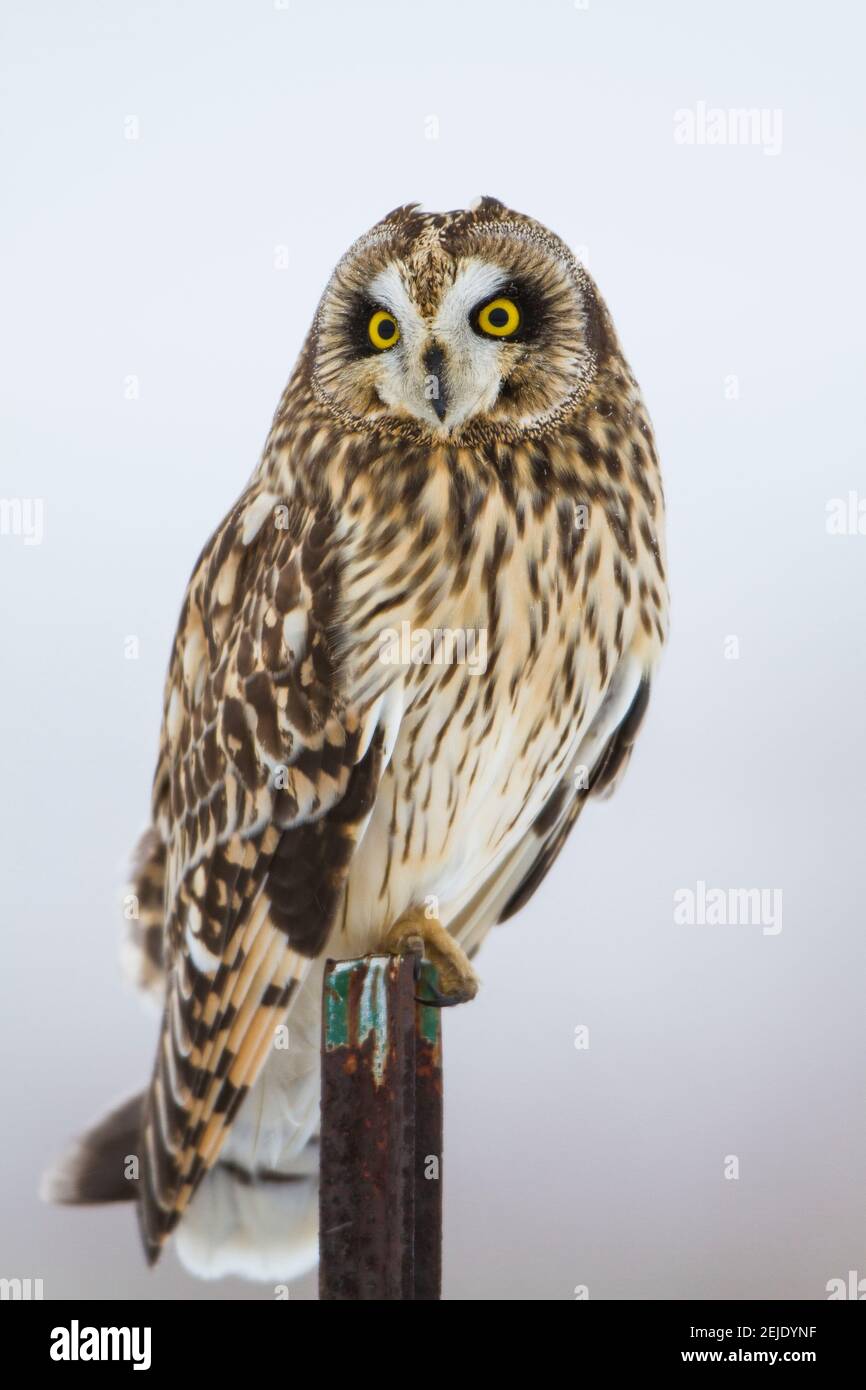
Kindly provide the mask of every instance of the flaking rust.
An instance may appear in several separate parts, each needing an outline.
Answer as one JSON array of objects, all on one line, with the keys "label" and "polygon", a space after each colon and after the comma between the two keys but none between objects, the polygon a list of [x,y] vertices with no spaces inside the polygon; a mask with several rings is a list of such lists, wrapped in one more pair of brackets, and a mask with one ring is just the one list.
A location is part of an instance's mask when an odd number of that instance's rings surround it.
[{"label": "flaking rust", "polygon": [[416,996],[434,977],[425,965],[419,975],[417,957],[369,956],[356,961],[327,962],[324,982],[320,1218],[320,1298],[327,1300],[392,1300],[439,1299],[441,1277],[442,1068],[440,1011],[417,1003]]},{"label": "flaking rust", "polygon": [[[439,1300],[441,1293],[442,1208],[443,1194],[443,1091],[441,1013],[440,1009],[419,1005],[416,1009],[415,1109],[416,1117],[415,1152],[415,1229],[414,1296],[415,1300]],[[419,994],[424,995],[424,985],[437,983],[433,967],[422,966]]]}]

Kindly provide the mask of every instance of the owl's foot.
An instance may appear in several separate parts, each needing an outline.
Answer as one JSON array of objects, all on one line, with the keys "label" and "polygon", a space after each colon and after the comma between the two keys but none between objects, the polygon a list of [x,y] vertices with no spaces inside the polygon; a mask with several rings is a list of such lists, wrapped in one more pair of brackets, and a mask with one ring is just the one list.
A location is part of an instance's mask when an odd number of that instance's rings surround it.
[{"label": "owl's foot", "polygon": [[435,989],[428,985],[424,997],[419,1002],[440,1007],[450,1006],[469,1001],[476,995],[479,987],[479,980],[465,953],[438,920],[426,917],[424,908],[413,908],[391,925],[383,939],[383,949],[394,954],[419,953],[437,967],[440,989]]}]

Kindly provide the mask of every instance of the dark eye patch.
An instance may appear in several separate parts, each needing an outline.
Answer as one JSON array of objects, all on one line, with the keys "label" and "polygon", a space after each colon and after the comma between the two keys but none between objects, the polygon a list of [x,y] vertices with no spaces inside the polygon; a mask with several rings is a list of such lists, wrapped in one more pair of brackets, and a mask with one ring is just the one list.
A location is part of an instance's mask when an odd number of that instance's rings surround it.
[{"label": "dark eye patch", "polygon": [[345,319],[344,330],[356,354],[360,356],[381,356],[381,350],[376,348],[371,341],[368,330],[371,317],[378,311],[391,312],[383,305],[373,301],[367,297],[360,295],[354,298]]},{"label": "dark eye patch", "polygon": [[[540,297],[529,285],[517,280],[502,283],[475,305],[469,315],[470,323],[474,331],[481,337],[490,338],[479,326],[479,317],[483,309],[494,300],[498,298],[506,298],[512,300],[518,307],[520,314],[520,325],[514,333],[499,340],[508,343],[533,339],[543,321],[543,309]],[[498,325],[503,326],[507,317],[504,310],[492,310],[491,319],[492,324],[497,324],[496,315],[501,315]]]}]

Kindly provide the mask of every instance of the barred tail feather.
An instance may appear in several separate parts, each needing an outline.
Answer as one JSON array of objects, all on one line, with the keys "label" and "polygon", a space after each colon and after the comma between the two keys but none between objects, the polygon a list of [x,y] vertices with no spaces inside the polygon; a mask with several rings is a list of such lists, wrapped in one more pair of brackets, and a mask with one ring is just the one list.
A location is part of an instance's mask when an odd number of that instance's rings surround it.
[{"label": "barred tail feather", "polygon": [[139,1184],[135,1174],[137,1170],[129,1161],[140,1154],[144,1092],[122,1103],[78,1139],[74,1144],[43,1177],[40,1186],[40,1195],[45,1202],[74,1205],[95,1204],[135,1200],[138,1195]]}]

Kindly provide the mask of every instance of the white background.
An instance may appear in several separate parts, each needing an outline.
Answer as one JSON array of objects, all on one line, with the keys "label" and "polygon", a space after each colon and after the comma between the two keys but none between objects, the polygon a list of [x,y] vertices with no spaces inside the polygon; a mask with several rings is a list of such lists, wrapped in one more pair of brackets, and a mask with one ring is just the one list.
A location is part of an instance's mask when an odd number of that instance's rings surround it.
[{"label": "white background", "polygon": [[[827,534],[827,501],[865,487],[862,408],[863,32],[854,4],[591,0],[587,10],[562,0],[395,3],[22,3],[3,6],[2,496],[44,499],[43,544],[2,534],[3,1147],[0,1276],[44,1278],[45,1297],[273,1297],[267,1286],[195,1283],[169,1254],[153,1273],[145,1269],[130,1208],[75,1212],[39,1206],[38,1172],[76,1130],[148,1077],[157,1026],[118,978],[119,896],[127,853],[146,819],[168,649],[185,583],[202,543],[245,483],[333,262],[356,236],[399,202],[450,209],[487,192],[547,223],[585,257],[609,304],[654,419],[666,478],[673,613],[672,639],[631,771],[612,802],[591,808],[530,908],[491,937],[480,958],[481,998],[446,1017],[446,1297],[469,1299],[570,1299],[585,1284],[592,1298],[824,1298],[827,1280],[866,1270],[864,1067],[864,536]],[[696,885],[783,890],[783,930],[674,924],[673,893]],[[782,111],[782,150],[677,144],[674,112],[699,104]],[[589,1026],[590,1050],[574,1049],[576,1026]],[[140,399],[124,399],[127,377],[139,377]],[[739,1158],[739,1180],[724,1178],[727,1155]]]}]

